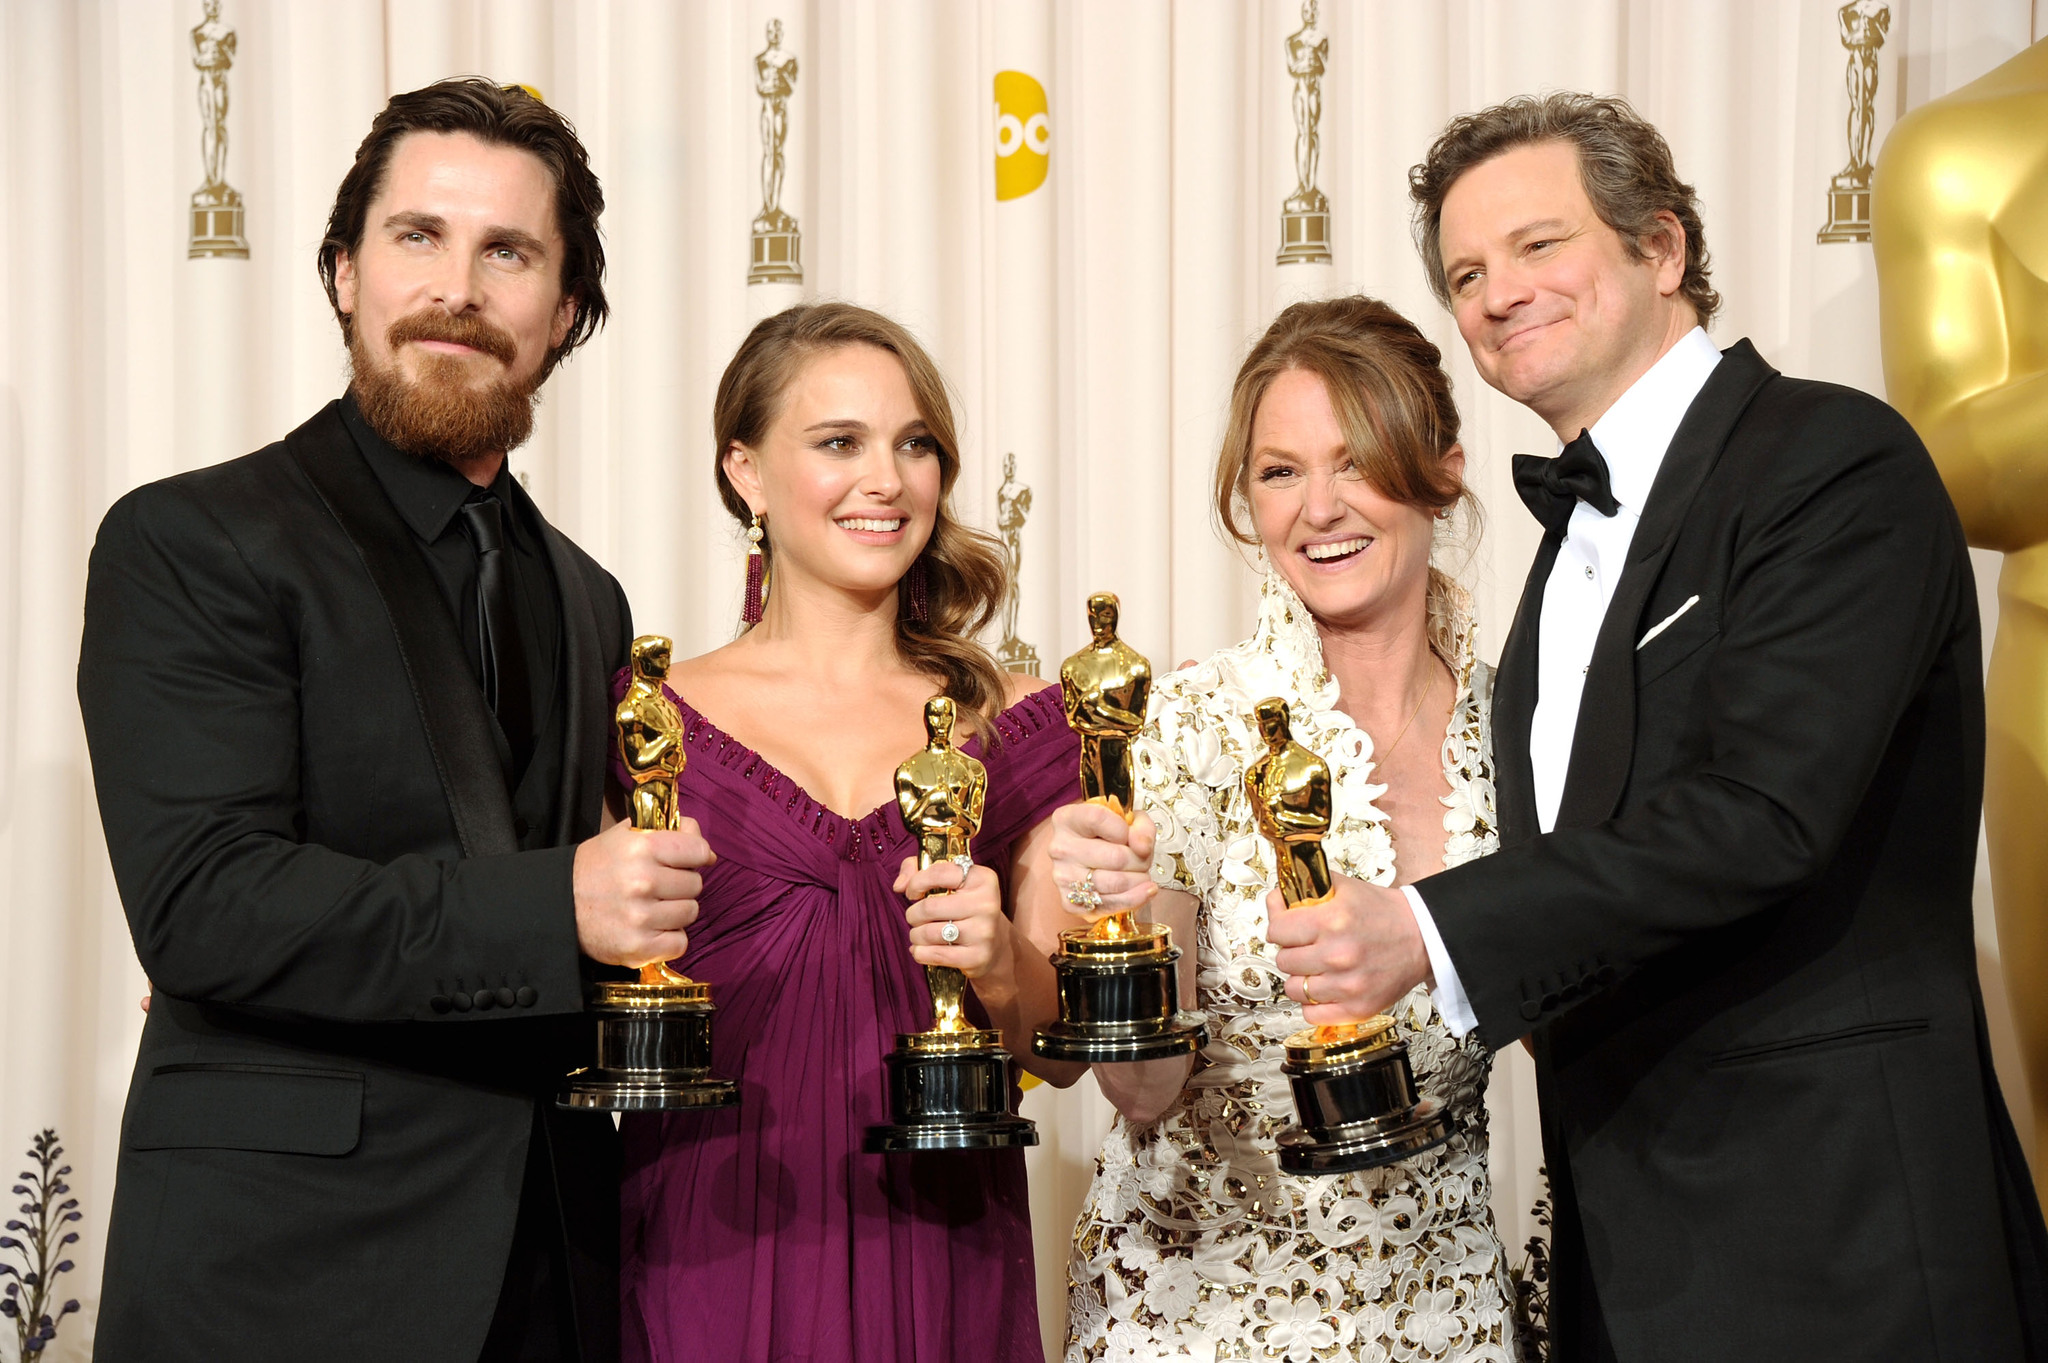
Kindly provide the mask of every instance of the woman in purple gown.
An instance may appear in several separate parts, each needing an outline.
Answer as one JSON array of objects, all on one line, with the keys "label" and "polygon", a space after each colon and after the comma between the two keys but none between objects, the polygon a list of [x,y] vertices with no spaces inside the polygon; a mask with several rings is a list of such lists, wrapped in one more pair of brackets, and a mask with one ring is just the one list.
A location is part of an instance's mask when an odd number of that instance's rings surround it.
[{"label": "woman in purple gown", "polygon": [[[864,1128],[888,1120],[883,1054],[932,1018],[923,965],[953,965],[968,975],[980,1025],[999,1027],[1012,1054],[1053,1083],[1071,1083],[1081,1070],[1032,1059],[1029,1036],[1056,1013],[1049,953],[1070,918],[1049,873],[1049,813],[1077,797],[1077,743],[1063,722],[1058,689],[1004,673],[973,637],[1000,604],[1005,580],[1000,546],[952,519],[947,497],[959,469],[952,414],[938,370],[903,328],[865,309],[833,304],[795,308],[759,323],[726,370],[714,408],[720,495],[743,525],[760,527],[767,588],[759,622],[730,644],[671,670],[688,738],[678,802],[714,848],[683,968],[715,987],[715,1067],[741,1082],[741,1106],[717,1113],[626,1117],[621,1271],[626,1359],[894,1363],[1041,1359],[1022,1150],[881,1156],[862,1153]],[[988,798],[970,873],[946,862],[921,873],[893,797],[894,768],[924,744],[923,703],[937,691],[956,699],[960,745],[988,766]]]}]

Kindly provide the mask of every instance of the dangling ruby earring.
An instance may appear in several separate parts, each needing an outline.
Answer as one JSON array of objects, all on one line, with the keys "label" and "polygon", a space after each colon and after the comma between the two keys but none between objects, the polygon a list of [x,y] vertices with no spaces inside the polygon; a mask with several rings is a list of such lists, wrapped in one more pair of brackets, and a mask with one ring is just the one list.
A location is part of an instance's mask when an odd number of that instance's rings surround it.
[{"label": "dangling ruby earring", "polygon": [[902,581],[901,588],[904,598],[904,608],[910,619],[922,623],[928,619],[927,570],[925,559],[921,556],[913,562]]},{"label": "dangling ruby earring", "polygon": [[749,625],[761,622],[766,596],[766,566],[762,543],[764,535],[762,514],[755,512],[747,532],[749,543],[745,592],[741,619]]}]

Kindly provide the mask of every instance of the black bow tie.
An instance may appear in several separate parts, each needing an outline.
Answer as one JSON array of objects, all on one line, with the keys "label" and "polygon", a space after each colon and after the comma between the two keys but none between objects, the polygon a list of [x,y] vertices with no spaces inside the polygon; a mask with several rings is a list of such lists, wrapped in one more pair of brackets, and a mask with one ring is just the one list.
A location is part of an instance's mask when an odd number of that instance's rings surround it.
[{"label": "black bow tie", "polygon": [[1576,502],[1583,501],[1604,516],[1613,517],[1620,508],[1611,491],[1607,462],[1585,429],[1554,458],[1517,454],[1512,461],[1515,487],[1529,509],[1550,533],[1563,534]]}]

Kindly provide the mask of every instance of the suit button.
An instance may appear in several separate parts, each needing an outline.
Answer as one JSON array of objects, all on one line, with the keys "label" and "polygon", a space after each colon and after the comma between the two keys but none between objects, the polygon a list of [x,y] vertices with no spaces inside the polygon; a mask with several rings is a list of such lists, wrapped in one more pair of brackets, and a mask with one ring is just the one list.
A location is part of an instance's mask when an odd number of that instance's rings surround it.
[{"label": "suit button", "polygon": [[1542,1014],[1541,1004],[1535,1000],[1525,999],[1520,1008],[1521,1015],[1525,1020],[1533,1022],[1539,1020]]},{"label": "suit button", "polygon": [[515,1005],[516,996],[514,991],[509,987],[500,987],[494,994],[497,1005],[501,1007],[510,1008]]},{"label": "suit button", "polygon": [[462,992],[455,992],[449,996],[450,1006],[458,1013],[467,1013],[472,1007],[471,997],[467,994]]},{"label": "suit button", "polygon": [[451,1011],[453,1004],[449,997],[441,994],[430,997],[429,1007],[437,1014],[446,1014]]},{"label": "suit button", "polygon": [[496,1001],[494,992],[488,989],[479,989],[473,994],[472,1001],[477,1010],[487,1010],[493,1007]]},{"label": "suit button", "polygon": [[517,1005],[523,1008],[532,1007],[537,1001],[537,993],[531,986],[522,986],[515,992],[514,999]]},{"label": "suit button", "polygon": [[1541,999],[1540,1005],[1542,1012],[1548,1012],[1556,1009],[1560,1002],[1560,995],[1555,992],[1548,992]]}]

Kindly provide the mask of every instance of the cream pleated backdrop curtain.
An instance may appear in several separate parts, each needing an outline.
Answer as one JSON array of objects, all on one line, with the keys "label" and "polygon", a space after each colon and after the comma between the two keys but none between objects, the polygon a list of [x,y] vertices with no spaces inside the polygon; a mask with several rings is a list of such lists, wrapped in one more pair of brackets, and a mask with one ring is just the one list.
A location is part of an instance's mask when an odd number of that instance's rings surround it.
[{"label": "cream pleated backdrop curtain", "polygon": [[[1703,199],[1726,344],[1746,334],[1782,370],[1881,391],[1874,272],[1867,244],[1816,245],[1828,180],[1846,161],[1844,50],[1826,0],[1327,0],[1318,184],[1331,201],[1331,261],[1279,266],[1281,201],[1295,189],[1295,125],[1283,43],[1302,23],[1300,0],[704,0],[225,0],[219,26],[235,30],[224,178],[244,196],[248,258],[188,258],[189,201],[204,179],[193,39],[202,0],[0,0],[0,308],[0,960],[0,1160],[48,1124],[61,1128],[86,1214],[72,1287],[88,1309],[67,1323],[53,1360],[85,1358],[142,984],[106,862],[73,692],[86,554],[106,505],[136,484],[239,455],[277,438],[341,391],[344,352],[311,266],[335,187],[387,95],[461,72],[532,85],[579,127],[606,187],[612,325],[551,382],[536,437],[513,461],[551,518],[619,575],[639,624],[699,651],[733,634],[743,547],[712,491],[709,406],[721,367],[754,320],[807,298],[844,298],[889,311],[924,339],[957,389],[964,422],[963,512],[993,528],[1006,456],[1032,497],[1023,531],[1019,633],[1051,670],[1082,641],[1085,593],[1118,591],[1128,639],[1163,667],[1242,638],[1253,617],[1254,575],[1211,526],[1209,479],[1230,380],[1246,347],[1287,301],[1360,289],[1392,301],[1440,342],[1454,377],[1486,529],[1465,571],[1482,611],[1482,653],[1495,657],[1539,532],[1512,493],[1509,455],[1554,448],[1540,423],[1482,386],[1426,285],[1409,238],[1404,175],[1448,117],[1517,93],[1569,87],[1624,94],[1665,131]],[[1875,115],[1879,140],[1901,113],[1982,73],[2047,31],[2045,0],[1891,0]],[[1030,1167],[1047,1340],[1062,1329],[1066,1238],[1110,1113],[1090,1082],[1026,1096],[1043,1138]],[[796,60],[781,206],[800,222],[802,283],[748,284],[750,221],[761,208],[761,109],[753,69],[771,19]],[[1502,1057],[1493,1087],[1496,1200],[1512,1256],[1526,1237],[1539,1157],[1533,1087],[1519,1047]],[[998,147],[1012,149],[1005,192],[1045,170],[1040,187],[998,200]],[[2008,1037],[1995,969],[1985,980],[2000,1047]],[[1008,77],[1016,126],[999,126],[996,73]],[[1989,912],[1980,914],[1981,957],[1996,962]]]}]

